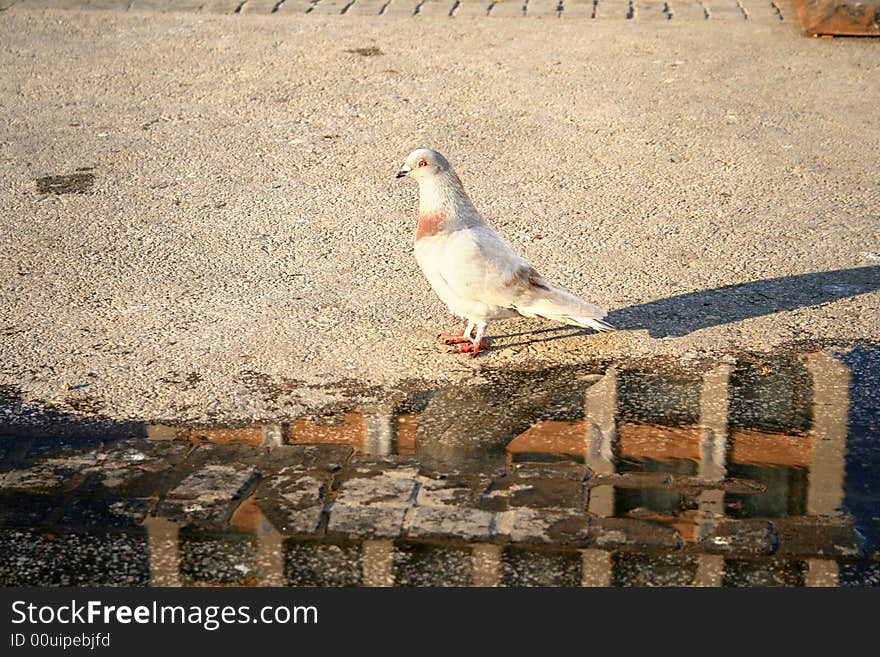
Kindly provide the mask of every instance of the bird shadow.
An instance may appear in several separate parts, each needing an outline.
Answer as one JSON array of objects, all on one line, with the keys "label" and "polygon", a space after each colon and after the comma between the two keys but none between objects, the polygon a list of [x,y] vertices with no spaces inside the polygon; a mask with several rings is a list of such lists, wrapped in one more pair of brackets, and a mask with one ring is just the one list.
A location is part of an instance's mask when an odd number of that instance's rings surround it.
[{"label": "bird shadow", "polygon": [[[754,281],[746,283],[690,292],[614,310],[605,319],[619,330],[633,330],[646,329],[652,338],[680,337],[701,329],[742,321],[748,319],[827,303],[864,294],[880,289],[880,266],[866,266],[822,272],[814,272]],[[561,326],[530,332],[524,332],[495,336],[498,340],[528,335],[548,335],[536,339],[503,344],[498,347],[505,348],[572,337],[590,331],[569,326]]]},{"label": "bird shadow", "polygon": [[[556,340],[593,333],[594,331],[577,327],[564,325],[533,331],[528,331],[494,336],[492,339],[492,351],[499,351],[505,349],[543,342],[550,342]],[[545,336],[531,339],[526,339],[514,342],[506,342],[502,344],[495,344],[494,340],[501,340],[523,336],[536,336],[534,335]]]}]

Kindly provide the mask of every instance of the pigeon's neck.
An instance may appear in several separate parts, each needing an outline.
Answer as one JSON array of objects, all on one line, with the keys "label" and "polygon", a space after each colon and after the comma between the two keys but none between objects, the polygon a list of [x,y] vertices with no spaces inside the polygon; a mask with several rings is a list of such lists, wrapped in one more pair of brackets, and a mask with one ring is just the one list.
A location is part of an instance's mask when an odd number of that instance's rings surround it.
[{"label": "pigeon's neck", "polygon": [[419,211],[420,217],[443,216],[447,225],[446,229],[455,229],[483,222],[481,217],[464,190],[460,180],[453,170],[448,170],[420,181],[420,190]]}]

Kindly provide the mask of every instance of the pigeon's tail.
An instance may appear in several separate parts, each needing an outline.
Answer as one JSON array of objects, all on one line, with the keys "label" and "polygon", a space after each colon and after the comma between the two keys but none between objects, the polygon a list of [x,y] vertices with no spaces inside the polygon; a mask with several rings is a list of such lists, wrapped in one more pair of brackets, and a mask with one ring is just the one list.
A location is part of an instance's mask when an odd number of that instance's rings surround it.
[{"label": "pigeon's tail", "polygon": [[542,279],[539,285],[535,285],[526,299],[522,299],[516,308],[519,313],[528,317],[540,317],[567,324],[590,328],[600,332],[613,331],[614,327],[603,320],[607,313],[605,310],[582,299],[565,289]]}]

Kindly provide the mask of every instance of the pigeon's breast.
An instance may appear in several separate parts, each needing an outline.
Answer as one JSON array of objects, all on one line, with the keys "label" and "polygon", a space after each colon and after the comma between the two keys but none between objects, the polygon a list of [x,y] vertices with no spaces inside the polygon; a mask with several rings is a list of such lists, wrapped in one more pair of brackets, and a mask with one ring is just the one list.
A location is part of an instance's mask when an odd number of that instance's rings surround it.
[{"label": "pigeon's breast", "polygon": [[418,240],[415,245],[415,258],[432,288],[453,314],[476,321],[484,321],[517,315],[515,311],[479,300],[465,290],[457,292],[450,284],[447,279],[452,277],[453,269],[467,265],[459,262],[455,256],[462,244],[446,234],[442,234]]},{"label": "pigeon's breast", "polygon": [[449,286],[444,277],[442,271],[445,259],[446,239],[442,236],[437,235],[424,237],[415,242],[415,257],[422,271],[436,294],[455,312],[459,302],[458,297]]},{"label": "pigeon's breast", "polygon": [[440,210],[420,213],[415,238],[416,242],[420,241],[426,238],[434,236],[441,232],[448,218],[447,212]]}]

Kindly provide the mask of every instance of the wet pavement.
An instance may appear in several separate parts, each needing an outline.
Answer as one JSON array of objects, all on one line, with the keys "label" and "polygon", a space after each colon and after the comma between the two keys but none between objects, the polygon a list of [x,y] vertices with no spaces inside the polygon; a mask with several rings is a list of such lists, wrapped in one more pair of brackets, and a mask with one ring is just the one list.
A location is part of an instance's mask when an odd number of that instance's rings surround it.
[{"label": "wet pavement", "polygon": [[4,388],[0,405],[0,583],[5,585],[294,586],[870,586],[880,585],[880,440],[880,344],[798,347],[774,354],[744,353],[715,360],[614,362],[516,372],[484,372],[473,384],[438,387],[411,382],[394,390],[373,390],[371,403],[336,404],[299,416],[249,426],[201,427],[114,421],[83,409],[76,413],[23,404],[15,389]]}]

